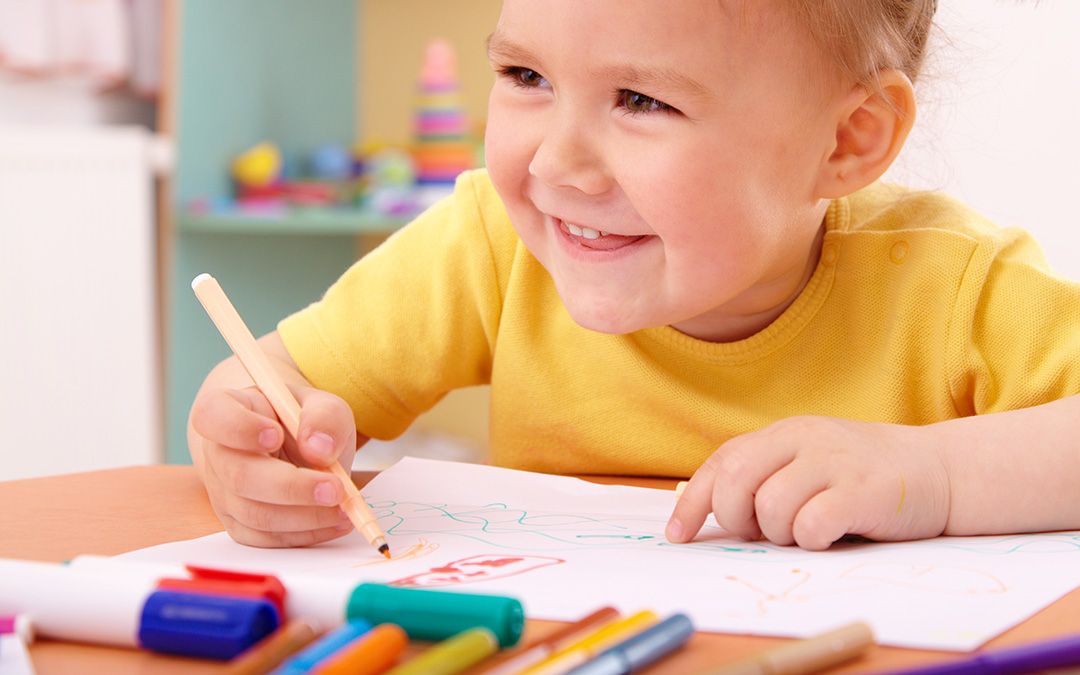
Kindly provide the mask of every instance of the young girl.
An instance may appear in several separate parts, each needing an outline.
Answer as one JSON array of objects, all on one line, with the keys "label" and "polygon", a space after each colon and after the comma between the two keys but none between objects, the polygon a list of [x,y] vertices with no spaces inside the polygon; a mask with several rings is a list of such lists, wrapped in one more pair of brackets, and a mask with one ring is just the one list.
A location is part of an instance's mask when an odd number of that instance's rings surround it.
[{"label": "young girl", "polygon": [[233,539],[257,546],[301,546],[339,536],[351,527],[338,508],[343,486],[319,467],[350,460],[366,438],[393,438],[452,388],[491,383],[490,461],[498,465],[544,472],[692,477],[667,526],[669,540],[688,542],[710,512],[731,535],[822,549],[847,533],[883,540],[1080,527],[1080,397],[1080,287],[1049,270],[1037,245],[1021,230],[1001,230],[944,195],[904,190],[875,182],[896,158],[916,117],[913,90],[934,8],[928,0],[506,0],[487,49],[497,78],[491,94],[486,141],[488,169],[461,176],[456,191],[346,272],[321,301],[284,321],[260,343],[276,359],[303,407],[298,444],[286,438],[269,405],[232,358],[212,371],[194,403],[189,427],[190,449],[216,509]]}]

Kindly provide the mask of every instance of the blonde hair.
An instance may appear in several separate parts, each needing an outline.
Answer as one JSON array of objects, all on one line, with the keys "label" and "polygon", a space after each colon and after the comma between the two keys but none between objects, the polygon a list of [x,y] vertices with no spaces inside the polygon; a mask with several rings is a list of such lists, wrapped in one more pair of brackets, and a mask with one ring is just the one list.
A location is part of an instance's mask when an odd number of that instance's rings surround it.
[{"label": "blonde hair", "polygon": [[798,18],[809,30],[811,36],[844,77],[873,90],[880,89],[876,76],[882,69],[895,69],[903,72],[914,83],[922,68],[937,0],[787,0]]}]

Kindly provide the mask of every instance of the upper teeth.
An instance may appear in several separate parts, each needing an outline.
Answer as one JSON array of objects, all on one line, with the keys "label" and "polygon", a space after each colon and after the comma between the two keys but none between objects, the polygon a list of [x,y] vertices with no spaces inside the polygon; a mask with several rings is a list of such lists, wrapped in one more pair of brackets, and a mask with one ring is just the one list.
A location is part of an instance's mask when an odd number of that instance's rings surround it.
[{"label": "upper teeth", "polygon": [[587,239],[596,239],[602,236],[608,236],[609,232],[600,231],[585,227],[581,227],[571,223],[564,221],[569,231],[576,236],[581,236]]}]

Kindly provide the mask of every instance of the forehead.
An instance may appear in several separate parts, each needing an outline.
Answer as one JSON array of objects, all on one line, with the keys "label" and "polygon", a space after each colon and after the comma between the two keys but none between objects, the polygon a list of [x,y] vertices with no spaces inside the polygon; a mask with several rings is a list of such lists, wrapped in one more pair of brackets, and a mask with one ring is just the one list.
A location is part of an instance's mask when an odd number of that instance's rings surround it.
[{"label": "forehead", "polygon": [[494,45],[532,40],[546,47],[572,46],[578,53],[589,54],[597,52],[599,47],[619,46],[643,56],[670,51],[691,51],[703,41],[723,36],[730,40],[735,35],[726,34],[731,22],[719,20],[727,14],[718,0],[504,0],[499,22],[490,42]]},{"label": "forehead", "polygon": [[489,40],[489,52],[494,60],[508,60],[541,70],[567,64],[599,75],[637,63],[650,72],[713,80],[765,76],[782,68],[806,71],[813,47],[810,38],[794,22],[784,0],[504,0],[499,22]]}]

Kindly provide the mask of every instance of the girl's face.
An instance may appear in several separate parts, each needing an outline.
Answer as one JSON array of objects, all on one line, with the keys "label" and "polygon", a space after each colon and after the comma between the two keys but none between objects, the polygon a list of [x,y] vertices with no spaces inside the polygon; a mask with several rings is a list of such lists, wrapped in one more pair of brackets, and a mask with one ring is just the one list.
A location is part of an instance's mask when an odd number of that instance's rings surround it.
[{"label": "girl's face", "polygon": [[738,340],[764,328],[784,310],[804,286],[815,265],[827,201],[816,195],[817,178],[836,141],[836,107],[812,73],[821,71],[820,55],[771,0],[737,3],[726,0],[505,0],[499,22],[489,41],[489,59],[498,76],[490,97],[486,147],[489,172],[523,243],[551,275],[563,303],[579,325],[609,334],[668,324],[695,338],[718,341]]}]

